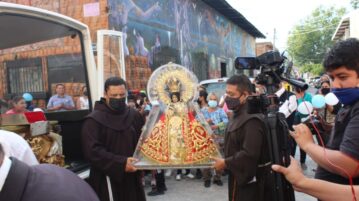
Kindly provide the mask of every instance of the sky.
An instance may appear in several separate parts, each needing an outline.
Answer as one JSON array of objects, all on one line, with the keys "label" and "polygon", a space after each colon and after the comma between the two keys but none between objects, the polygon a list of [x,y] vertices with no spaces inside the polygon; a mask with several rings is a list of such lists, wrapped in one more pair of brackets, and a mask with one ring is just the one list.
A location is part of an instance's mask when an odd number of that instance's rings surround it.
[{"label": "sky", "polygon": [[275,45],[280,51],[285,51],[288,34],[292,28],[302,20],[311,15],[313,10],[321,5],[328,7],[332,6],[339,7],[345,7],[349,10],[351,10],[350,0],[226,0],[230,5],[237,10],[260,31],[266,36],[266,39],[257,39],[258,42],[263,41],[269,41],[273,42],[274,29],[276,30]]}]

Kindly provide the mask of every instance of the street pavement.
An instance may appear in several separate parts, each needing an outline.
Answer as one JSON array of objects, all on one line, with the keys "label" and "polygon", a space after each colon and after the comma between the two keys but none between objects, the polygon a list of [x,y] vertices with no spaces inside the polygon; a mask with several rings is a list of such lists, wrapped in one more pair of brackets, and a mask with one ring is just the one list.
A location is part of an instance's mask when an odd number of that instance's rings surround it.
[{"label": "street pavement", "polygon": [[[147,201],[228,201],[228,192],[227,187],[228,181],[227,177],[223,177],[223,181],[224,185],[221,187],[216,185],[212,183],[211,188],[205,188],[202,180],[184,178],[184,175],[181,181],[176,181],[174,174],[170,177],[166,177],[166,184],[168,189],[164,195],[160,195],[152,197],[147,196]],[[307,155],[307,169],[302,172],[309,177],[313,177],[316,166],[315,162]],[[308,195],[301,193],[295,192],[296,201],[316,201],[316,199]],[[145,189],[146,194],[152,189],[148,184]],[[299,150],[297,150],[296,159],[300,160],[299,159]],[[173,174],[175,172],[173,169]]]}]

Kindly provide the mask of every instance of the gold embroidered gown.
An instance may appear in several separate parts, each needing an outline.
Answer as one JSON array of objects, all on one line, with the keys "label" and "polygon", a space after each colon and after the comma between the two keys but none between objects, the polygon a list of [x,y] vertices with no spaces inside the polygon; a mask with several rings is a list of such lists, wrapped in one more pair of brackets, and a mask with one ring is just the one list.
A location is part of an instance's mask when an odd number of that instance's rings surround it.
[{"label": "gold embroidered gown", "polygon": [[181,101],[176,103],[171,103],[153,129],[149,137],[146,139],[141,147],[141,152],[151,160],[162,164],[179,165],[194,164],[204,162],[209,160],[209,157],[216,153],[217,149],[215,145],[203,126],[199,123],[191,112],[188,112],[187,105]]}]

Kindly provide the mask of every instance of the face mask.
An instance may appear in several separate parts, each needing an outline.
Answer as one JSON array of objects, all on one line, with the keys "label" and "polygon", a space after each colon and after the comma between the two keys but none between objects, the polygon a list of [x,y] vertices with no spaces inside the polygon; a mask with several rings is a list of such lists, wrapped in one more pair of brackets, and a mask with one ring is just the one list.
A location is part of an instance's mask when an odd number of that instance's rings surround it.
[{"label": "face mask", "polygon": [[84,96],[88,96],[88,92],[86,91],[84,91],[83,94]]},{"label": "face mask", "polygon": [[228,109],[232,110],[236,110],[241,104],[240,100],[241,99],[237,98],[226,97],[225,101],[227,105]]},{"label": "face mask", "polygon": [[330,88],[322,88],[321,91],[323,95],[327,95],[330,91]]},{"label": "face mask", "polygon": [[113,109],[120,112],[124,110],[126,107],[126,98],[119,98],[121,99],[114,98],[110,98],[109,101],[109,106]]},{"label": "face mask", "polygon": [[356,88],[333,88],[332,91],[337,97],[342,104],[346,105],[350,105],[354,103],[359,100],[359,88],[355,87]]},{"label": "face mask", "polygon": [[212,108],[218,107],[217,106],[217,101],[213,100],[211,100],[208,102],[208,106]]}]

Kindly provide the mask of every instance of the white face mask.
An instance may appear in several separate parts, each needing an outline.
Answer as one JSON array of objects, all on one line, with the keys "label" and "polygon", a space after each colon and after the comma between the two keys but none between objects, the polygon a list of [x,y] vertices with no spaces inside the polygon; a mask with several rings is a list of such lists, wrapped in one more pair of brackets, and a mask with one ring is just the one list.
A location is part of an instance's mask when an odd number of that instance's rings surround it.
[{"label": "white face mask", "polygon": [[208,102],[208,106],[212,108],[218,107],[216,106],[218,105],[217,101],[213,100],[211,100]]}]

